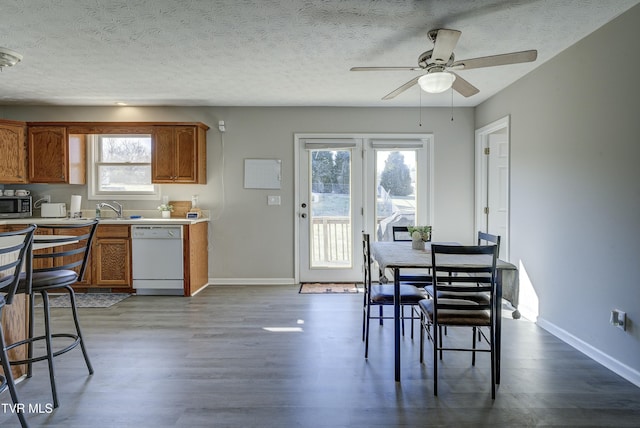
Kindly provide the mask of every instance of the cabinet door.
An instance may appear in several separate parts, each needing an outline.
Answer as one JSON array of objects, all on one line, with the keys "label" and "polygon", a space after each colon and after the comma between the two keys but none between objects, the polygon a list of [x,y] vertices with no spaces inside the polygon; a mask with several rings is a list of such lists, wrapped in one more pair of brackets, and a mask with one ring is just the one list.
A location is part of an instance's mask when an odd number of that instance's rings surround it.
[{"label": "cabinet door", "polygon": [[156,126],[153,131],[152,160],[152,183],[171,183],[204,184],[206,173],[206,160],[204,131],[200,131],[197,126]]},{"label": "cabinet door", "polygon": [[27,183],[26,164],[26,147],[25,143],[26,125],[12,124],[3,124],[0,120],[0,152],[2,155],[0,158],[0,183]]},{"label": "cabinet door", "polygon": [[196,149],[197,145],[196,136],[196,128],[191,126],[177,126],[174,134],[176,151],[175,156],[176,163],[175,168],[175,182],[188,183],[196,183],[196,160],[197,154]]},{"label": "cabinet door", "polygon": [[173,183],[175,174],[174,168],[175,162],[175,152],[174,127],[170,126],[154,127],[152,143],[152,182],[157,183]]},{"label": "cabinet door", "polygon": [[130,239],[116,238],[100,238],[95,241],[93,257],[94,261],[93,285],[115,287],[130,287],[132,283],[131,280],[131,267],[130,262],[131,258],[130,243]]},{"label": "cabinet door", "polygon": [[132,284],[131,277],[131,251],[130,228],[128,225],[108,225],[100,224],[96,232],[96,237],[92,251],[93,269],[93,285],[104,287],[130,288]]},{"label": "cabinet door", "polygon": [[68,183],[68,168],[67,133],[65,127],[47,126],[41,127],[30,127],[28,131],[28,147],[29,181],[33,183]]}]

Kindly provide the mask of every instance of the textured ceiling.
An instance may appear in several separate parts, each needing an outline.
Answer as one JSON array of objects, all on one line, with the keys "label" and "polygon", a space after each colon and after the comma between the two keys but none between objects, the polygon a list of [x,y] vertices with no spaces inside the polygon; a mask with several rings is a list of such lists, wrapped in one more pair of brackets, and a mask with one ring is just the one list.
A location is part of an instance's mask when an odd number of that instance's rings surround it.
[{"label": "textured ceiling", "polygon": [[119,100],[134,105],[231,106],[450,106],[451,91],[436,95],[421,93],[417,86],[388,102],[380,98],[420,73],[416,71],[350,72],[352,66],[416,66],[418,55],[433,47],[426,35],[433,28],[449,28],[463,31],[455,51],[456,60],[537,48],[538,60],[532,63],[463,71],[458,74],[480,89],[480,93],[467,99],[455,93],[453,100],[455,106],[475,106],[636,4],[639,0],[378,0],[0,0],[0,46],[20,52],[25,57],[21,63],[0,73],[0,104],[112,105]]}]

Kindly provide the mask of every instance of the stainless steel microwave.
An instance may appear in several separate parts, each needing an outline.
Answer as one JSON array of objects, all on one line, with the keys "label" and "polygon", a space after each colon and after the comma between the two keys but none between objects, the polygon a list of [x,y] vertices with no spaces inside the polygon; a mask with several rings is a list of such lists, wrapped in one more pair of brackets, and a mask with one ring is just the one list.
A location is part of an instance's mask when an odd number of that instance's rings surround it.
[{"label": "stainless steel microwave", "polygon": [[31,196],[0,196],[0,218],[17,218],[32,217],[32,200]]}]

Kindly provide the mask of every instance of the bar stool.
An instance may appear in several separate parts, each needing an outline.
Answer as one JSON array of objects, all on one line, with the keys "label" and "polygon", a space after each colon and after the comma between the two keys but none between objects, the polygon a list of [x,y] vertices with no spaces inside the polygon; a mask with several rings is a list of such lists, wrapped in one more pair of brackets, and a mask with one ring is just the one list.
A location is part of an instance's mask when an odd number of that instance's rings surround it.
[{"label": "bar stool", "polygon": [[[27,286],[31,279],[31,261],[33,236],[36,226],[31,225],[24,229],[10,232],[0,233],[0,292],[4,293],[0,298],[0,318],[4,307],[11,304],[18,288],[23,264],[25,265],[25,274],[23,280]],[[11,368],[7,353],[8,347],[6,346],[3,328],[0,323],[0,362],[5,376],[0,375],[0,393],[8,388],[22,428],[28,427],[24,414],[24,410],[17,405],[22,404],[18,398]]]},{"label": "bar stool", "polygon": [[[30,287],[25,277],[20,280],[18,292],[30,294],[29,338],[9,345],[8,349],[26,344],[28,348],[28,358],[20,361],[11,361],[12,365],[28,364],[27,378],[32,377],[32,363],[47,360],[49,368],[50,381],[54,408],[59,406],[55,381],[54,363],[53,359],[71,350],[80,345],[88,371],[90,375],[94,372],[86,349],[79,322],[74,291],[71,285],[82,279],[86,270],[90,251],[98,222],[95,220],[90,222],[59,225],[48,225],[38,226],[39,230],[50,232],[44,237],[38,234],[38,243],[50,244],[53,248],[45,253],[33,253],[33,273]],[[52,333],[51,329],[50,314],[49,291],[58,291],[63,290],[68,292],[75,329],[74,333]],[[34,337],[34,298],[36,293],[41,294],[44,313],[44,335]],[[45,340],[46,348],[46,355],[33,356],[33,343],[40,340]],[[63,348],[54,350],[53,338],[71,338],[72,342]]]}]

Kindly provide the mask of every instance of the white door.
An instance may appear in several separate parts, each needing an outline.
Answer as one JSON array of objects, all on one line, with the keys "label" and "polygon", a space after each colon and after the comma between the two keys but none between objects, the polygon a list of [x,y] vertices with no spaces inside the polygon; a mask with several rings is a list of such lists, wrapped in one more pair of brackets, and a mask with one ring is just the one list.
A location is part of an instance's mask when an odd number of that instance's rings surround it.
[{"label": "white door", "polygon": [[298,166],[299,170],[298,187],[298,232],[299,282],[352,282],[361,281],[362,275],[361,236],[363,227],[362,181],[362,144],[360,139],[302,138],[298,141]]},{"label": "white door", "polygon": [[488,175],[487,198],[488,213],[487,220],[487,233],[503,237],[507,237],[507,226],[509,210],[509,143],[507,135],[503,132],[489,135]]},{"label": "white door", "polygon": [[476,222],[477,229],[488,233],[501,236],[500,259],[509,260],[509,139],[509,122],[507,117],[476,131],[477,174],[476,179],[477,183]]}]

